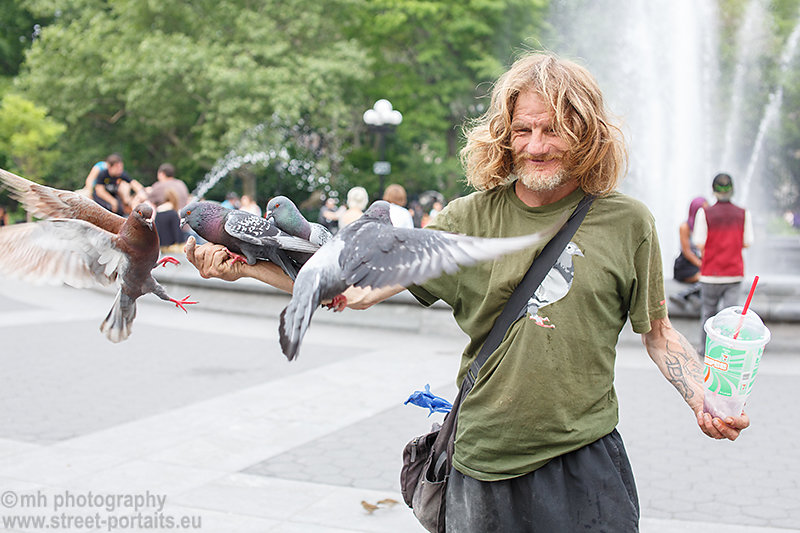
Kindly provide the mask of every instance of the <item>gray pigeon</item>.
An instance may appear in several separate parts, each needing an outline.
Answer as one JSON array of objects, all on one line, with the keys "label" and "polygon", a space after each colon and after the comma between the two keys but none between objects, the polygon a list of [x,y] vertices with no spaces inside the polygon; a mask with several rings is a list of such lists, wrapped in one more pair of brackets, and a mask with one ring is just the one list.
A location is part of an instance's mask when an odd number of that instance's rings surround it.
[{"label": "gray pigeon", "polygon": [[357,220],[344,228],[316,252],[299,273],[295,281],[292,299],[280,316],[279,334],[282,351],[290,361],[298,355],[300,343],[320,302],[331,299],[337,310],[343,309],[347,302],[342,294],[349,286],[379,288],[389,286],[406,286],[457,271],[460,265],[469,265],[535,245],[552,236],[563,224],[566,217],[549,230],[525,236],[501,239],[481,238],[413,228],[397,228],[392,225],[389,215],[389,203],[378,200]]},{"label": "gray pigeon", "polygon": [[528,300],[527,309],[530,319],[534,320],[540,327],[555,328],[554,324],[545,324],[550,320],[546,317],[542,318],[538,314],[539,309],[555,302],[566,296],[571,288],[574,276],[573,255],[585,256],[574,242],[569,242],[532,297]]},{"label": "gray pigeon", "polygon": [[43,217],[54,217],[39,222],[19,224],[0,228],[0,273],[36,283],[65,283],[77,288],[116,284],[119,288],[113,306],[100,328],[110,341],[117,343],[129,337],[136,312],[136,299],[150,292],[186,311],[184,305],[197,303],[171,298],[150,272],[157,266],[169,262],[178,263],[174,258],[164,258],[158,262],[159,240],[153,224],[154,210],[147,204],[139,204],[127,219],[107,211],[97,204],[74,193],[40,185],[0,169],[0,180],[11,188],[13,196],[21,201],[29,211]]},{"label": "gray pigeon", "polygon": [[288,198],[284,196],[277,196],[270,200],[268,204],[265,216],[268,218],[273,218],[277,227],[288,234],[305,239],[318,246],[322,246],[332,238],[331,232],[321,224],[308,222],[303,216],[293,202]]},{"label": "gray pigeon", "polygon": [[300,266],[288,255],[288,251],[310,253],[314,252],[320,247],[304,239],[293,236],[282,231],[271,221],[241,210],[232,210],[214,202],[201,201],[190,203],[180,211],[181,225],[187,224],[207,241],[225,246],[233,259],[253,266],[259,259],[271,261],[279,266],[286,274],[295,279]]}]

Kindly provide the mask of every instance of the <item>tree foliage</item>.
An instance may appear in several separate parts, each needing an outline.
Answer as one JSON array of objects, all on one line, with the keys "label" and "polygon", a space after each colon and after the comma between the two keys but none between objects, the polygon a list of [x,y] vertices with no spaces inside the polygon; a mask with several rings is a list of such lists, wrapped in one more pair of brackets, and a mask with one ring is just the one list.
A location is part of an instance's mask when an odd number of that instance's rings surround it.
[{"label": "tree foliage", "polygon": [[[36,18],[51,19],[26,57],[16,88],[35,102],[49,105],[53,117],[69,126],[60,146],[64,155],[53,173],[62,177],[60,184],[78,186],[92,162],[111,152],[122,152],[129,170],[146,184],[160,162],[171,160],[190,184],[196,183],[252,129],[276,116],[287,126],[302,124],[320,138],[322,149],[315,153],[327,183],[293,183],[286,187],[300,195],[314,185],[342,194],[350,185],[362,184],[376,194],[377,180],[370,170],[376,155],[374,142],[360,116],[377,98],[390,98],[406,118],[388,144],[393,170],[392,180],[405,184],[411,194],[435,187],[456,195],[460,190],[459,129],[464,120],[478,112],[476,98],[528,40],[535,37],[546,9],[547,0],[366,0],[292,1],[206,0],[165,2],[133,0],[28,0],[23,7]],[[270,166],[254,165],[233,172],[258,179],[261,188],[272,190],[284,180],[302,179]]]},{"label": "tree foliage", "polygon": [[50,171],[59,154],[51,148],[65,130],[65,126],[48,117],[46,109],[16,94],[10,93],[4,96],[0,102],[0,153],[10,154],[9,167],[13,170],[38,181]]},{"label": "tree foliage", "polygon": [[63,167],[76,180],[85,175],[86,164],[112,151],[122,152],[130,168],[150,175],[163,160],[173,161],[188,181],[195,181],[247,131],[277,113],[291,123],[307,116],[320,131],[338,131],[348,108],[344,97],[368,77],[368,60],[356,43],[342,37],[336,21],[326,10],[336,13],[338,2],[317,3],[308,0],[253,2],[241,0],[177,2],[143,2],[136,0],[108,2],[85,0],[73,2],[61,11],[51,2],[35,2],[36,8],[54,13],[55,22],[43,29],[18,80],[19,87],[38,101],[50,102],[53,115],[68,124],[70,133]]}]

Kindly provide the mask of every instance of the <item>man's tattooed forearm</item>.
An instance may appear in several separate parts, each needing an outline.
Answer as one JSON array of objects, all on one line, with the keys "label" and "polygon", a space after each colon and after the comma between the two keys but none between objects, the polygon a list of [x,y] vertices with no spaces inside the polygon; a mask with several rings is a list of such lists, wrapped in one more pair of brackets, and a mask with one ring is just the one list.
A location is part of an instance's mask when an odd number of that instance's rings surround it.
[{"label": "man's tattooed forearm", "polygon": [[667,370],[667,378],[686,400],[691,398],[696,394],[690,382],[702,383],[702,366],[694,355],[694,351],[682,337],[677,346],[669,341],[666,342],[666,353],[663,360]]}]

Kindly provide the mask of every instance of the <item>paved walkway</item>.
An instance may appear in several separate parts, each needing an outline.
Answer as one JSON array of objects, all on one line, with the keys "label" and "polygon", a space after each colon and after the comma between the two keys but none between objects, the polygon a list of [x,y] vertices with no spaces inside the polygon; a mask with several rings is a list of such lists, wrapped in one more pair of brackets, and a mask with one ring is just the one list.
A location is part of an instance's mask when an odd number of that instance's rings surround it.
[{"label": "paved walkway", "polygon": [[[413,306],[384,304],[366,312],[318,313],[297,362],[288,364],[278,350],[276,317],[287,299],[267,292],[256,295],[196,288],[192,292],[202,303],[186,315],[150,296],[141,299],[132,337],[119,345],[110,344],[97,330],[113,300],[111,294],[58,287],[37,288],[0,279],[0,519],[37,515],[53,522],[47,527],[5,525],[8,531],[87,531],[77,516],[100,520],[101,530],[170,531],[169,522],[193,531],[309,533],[423,531],[401,500],[398,489],[399,453],[408,439],[427,430],[434,419],[420,409],[401,404],[410,393],[429,383],[437,394],[453,397],[457,358],[465,342],[445,310],[423,310]],[[800,528],[800,457],[795,448],[800,432],[794,394],[800,374],[800,358],[790,348],[798,338],[797,327],[776,324],[749,409],[754,424],[736,443],[715,442],[699,434],[688,409],[649,360],[637,338],[627,329],[620,342],[616,381],[621,404],[620,425],[636,474],[642,509],[643,533],[702,532],[775,532]],[[174,297],[186,293],[171,286]]]}]

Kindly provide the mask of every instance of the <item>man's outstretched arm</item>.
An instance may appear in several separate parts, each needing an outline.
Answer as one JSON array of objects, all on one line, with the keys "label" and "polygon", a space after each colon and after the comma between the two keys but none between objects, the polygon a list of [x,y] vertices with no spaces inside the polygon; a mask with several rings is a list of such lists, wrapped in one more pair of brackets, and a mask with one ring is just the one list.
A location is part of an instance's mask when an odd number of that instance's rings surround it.
[{"label": "man's outstretched arm", "polygon": [[267,261],[259,261],[252,265],[244,264],[240,262],[234,262],[224,246],[210,243],[197,246],[194,238],[189,236],[184,251],[188,261],[195,266],[203,278],[217,278],[227,281],[234,281],[244,277],[251,277],[273,286],[288,293],[292,293],[293,281],[283,271],[279,266]]},{"label": "man's outstretched arm", "polygon": [[[249,265],[233,261],[223,246],[210,243],[197,246],[194,237],[189,237],[184,250],[188,261],[195,266],[203,278],[218,278],[227,281],[234,281],[243,277],[250,277],[266,283],[286,292],[292,293],[293,287],[293,281],[276,264],[266,261],[259,261],[254,265]],[[366,309],[404,290],[404,287],[387,287],[380,289],[366,289],[355,287],[351,287],[344,292],[349,307],[356,309]]]},{"label": "man's outstretched arm", "polygon": [[650,356],[670,383],[675,387],[695,413],[699,426],[704,433],[713,438],[735,440],[743,429],[749,427],[749,418],[744,412],[738,417],[728,417],[724,421],[713,417],[703,409],[704,386],[703,379],[704,366],[695,350],[682,334],[673,328],[668,318],[652,320],[650,331],[642,335],[643,342]]}]

